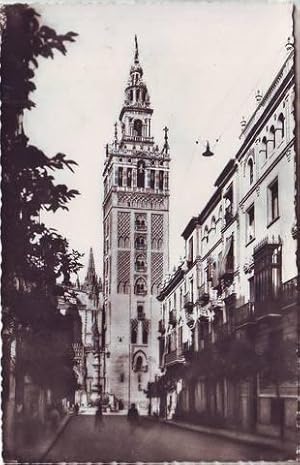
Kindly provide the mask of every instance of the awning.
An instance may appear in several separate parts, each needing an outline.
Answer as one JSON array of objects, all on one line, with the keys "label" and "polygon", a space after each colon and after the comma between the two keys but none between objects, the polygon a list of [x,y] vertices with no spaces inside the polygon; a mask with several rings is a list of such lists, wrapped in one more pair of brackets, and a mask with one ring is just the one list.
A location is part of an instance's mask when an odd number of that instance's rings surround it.
[{"label": "awning", "polygon": [[220,263],[220,276],[222,276],[226,273],[227,269],[227,260],[229,252],[233,243],[233,235],[232,235],[228,238],[227,239],[223,256]]}]

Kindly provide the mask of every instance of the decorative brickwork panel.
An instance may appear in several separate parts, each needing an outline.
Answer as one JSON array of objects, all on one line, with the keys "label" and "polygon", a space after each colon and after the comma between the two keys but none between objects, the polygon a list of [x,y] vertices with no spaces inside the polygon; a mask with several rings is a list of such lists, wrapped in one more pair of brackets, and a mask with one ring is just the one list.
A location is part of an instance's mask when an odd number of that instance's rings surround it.
[{"label": "decorative brickwork panel", "polygon": [[130,283],[130,251],[118,251],[118,292],[121,293],[127,293],[127,290]]},{"label": "decorative brickwork panel", "polygon": [[163,253],[157,252],[153,252],[151,255],[151,293],[152,293],[156,294],[159,286],[161,285],[163,277]]},{"label": "decorative brickwork panel", "polygon": [[128,248],[130,245],[130,213],[128,212],[118,212],[118,246],[124,248]]},{"label": "decorative brickwork panel", "polygon": [[163,215],[161,214],[151,214],[151,245],[152,249],[161,249],[163,241]]}]

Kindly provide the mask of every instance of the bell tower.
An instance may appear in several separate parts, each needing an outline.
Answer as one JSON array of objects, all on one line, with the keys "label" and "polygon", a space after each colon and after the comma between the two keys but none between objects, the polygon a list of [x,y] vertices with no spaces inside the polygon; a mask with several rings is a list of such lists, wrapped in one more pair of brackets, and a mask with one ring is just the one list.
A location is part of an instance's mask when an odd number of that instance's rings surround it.
[{"label": "bell tower", "polygon": [[162,150],[156,145],[151,130],[152,109],[148,90],[143,77],[143,70],[140,64],[137,39],[135,36],[135,47],[134,60],[125,90],[125,99],[119,115],[119,122],[115,124],[114,141],[106,146],[106,157],[103,175],[104,181],[103,219],[104,241],[104,300],[106,320],[106,350],[109,354],[106,358],[107,391],[115,396],[127,408],[128,404],[135,402],[141,413],[147,412],[148,402],[145,393],[149,381],[153,381],[159,367],[157,334],[159,315],[159,303],[156,298],[168,267],[169,193],[168,181],[170,161],[167,128],[165,128],[165,141]]}]

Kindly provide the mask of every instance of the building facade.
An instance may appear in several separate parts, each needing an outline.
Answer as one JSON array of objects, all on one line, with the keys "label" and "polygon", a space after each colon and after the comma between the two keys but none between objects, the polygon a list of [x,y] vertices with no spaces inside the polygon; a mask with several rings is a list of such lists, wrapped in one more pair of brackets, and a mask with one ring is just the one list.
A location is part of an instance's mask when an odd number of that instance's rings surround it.
[{"label": "building facade", "polygon": [[59,305],[61,312],[70,317],[70,326],[72,329],[72,345],[74,357],[74,370],[77,381],[77,389],[75,395],[75,402],[83,406],[96,404],[104,391],[105,378],[102,353],[103,321],[103,303],[102,284],[96,273],[93,252],[90,248],[89,262],[86,277],[81,285],[79,281],[71,288],[65,288],[64,293],[59,300]]},{"label": "building facade", "polygon": [[160,307],[156,298],[168,266],[169,192],[168,181],[170,161],[167,128],[165,128],[165,142],[162,150],[156,145],[151,132],[151,120],[153,112],[150,102],[148,90],[143,78],[143,70],[140,64],[138,47],[136,39],[135,57],[125,91],[125,98],[119,117],[119,123],[115,125],[115,133],[114,142],[106,147],[106,157],[103,175],[104,181],[103,219],[104,241],[104,301],[106,324],[106,354],[107,392],[115,396],[122,408],[135,401],[141,411],[146,411],[148,404],[145,393],[148,383],[158,370],[157,326],[159,318]]},{"label": "building facade", "polygon": [[264,96],[258,96],[256,110],[249,120],[243,123],[241,147],[235,157],[229,161],[215,183],[216,190],[200,214],[189,222],[183,233],[186,250],[186,258],[163,287],[158,297],[161,302],[160,341],[160,364],[163,375],[157,384],[156,395],[160,396],[161,414],[169,418],[175,416],[215,426],[230,427],[293,439],[295,435],[295,418],[297,394],[296,386],[297,294],[297,279],[295,227],[296,222],[295,197],[294,101],[293,51],[290,51],[285,62]]}]

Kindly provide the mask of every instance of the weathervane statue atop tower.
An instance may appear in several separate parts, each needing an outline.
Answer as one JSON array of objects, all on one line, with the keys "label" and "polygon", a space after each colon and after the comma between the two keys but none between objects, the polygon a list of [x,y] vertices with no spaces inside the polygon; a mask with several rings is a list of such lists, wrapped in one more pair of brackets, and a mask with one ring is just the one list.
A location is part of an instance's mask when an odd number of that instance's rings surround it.
[{"label": "weathervane statue atop tower", "polygon": [[139,55],[138,46],[137,35],[135,35],[135,56],[134,60],[135,64],[139,63]]}]

